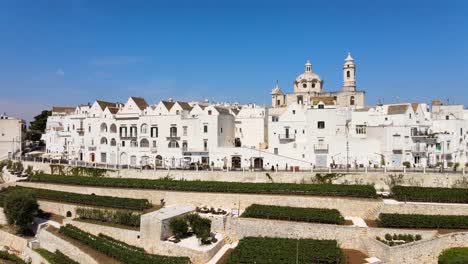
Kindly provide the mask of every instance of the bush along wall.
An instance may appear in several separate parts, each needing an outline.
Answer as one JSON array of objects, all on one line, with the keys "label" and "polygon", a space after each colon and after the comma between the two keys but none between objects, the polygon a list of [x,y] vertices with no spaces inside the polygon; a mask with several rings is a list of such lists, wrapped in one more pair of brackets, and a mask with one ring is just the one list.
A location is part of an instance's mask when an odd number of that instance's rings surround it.
[{"label": "bush along wall", "polygon": [[379,227],[411,228],[422,228],[445,229],[463,229],[468,228],[468,216],[446,215],[429,215],[407,214],[387,214],[383,213],[379,215],[377,222]]},{"label": "bush along wall", "polygon": [[79,264],[79,263],[71,259],[60,251],[56,250],[55,253],[49,251],[45,249],[40,248],[35,250],[37,252],[45,259],[51,264]]},{"label": "bush along wall", "polygon": [[181,180],[159,179],[155,180],[145,179],[116,178],[96,177],[67,176],[41,174],[30,177],[30,180],[34,182],[40,182],[91,186],[108,187],[149,189],[175,191],[200,192],[237,193],[270,194],[295,195],[326,196],[332,196],[370,198],[376,198],[376,191],[374,187],[370,185],[349,185],[327,184],[305,184],[283,183],[252,183],[230,182],[202,181],[187,181]]},{"label": "bush along wall", "polygon": [[338,210],[334,209],[310,208],[291,207],[283,206],[278,206],[262,205],[254,204],[246,208],[241,217],[263,218],[268,219],[273,219],[293,221],[308,222],[324,223],[329,224],[344,224],[345,220]]},{"label": "bush along wall", "polygon": [[131,227],[140,227],[140,221],[141,213],[136,212],[132,211],[114,210],[106,210],[94,208],[78,208],[76,212],[80,219],[85,220],[91,220],[106,223],[121,225]]},{"label": "bush along wall", "polygon": [[177,264],[187,264],[191,262],[187,257],[173,257],[147,254],[142,248],[132,246],[104,235],[95,236],[81,230],[69,224],[60,228],[59,232],[88,246],[89,246],[98,251],[123,263],[130,264],[147,264],[154,263]]},{"label": "bush along wall", "polygon": [[402,201],[432,202],[443,203],[468,203],[468,189],[456,188],[448,188],[426,187],[397,186],[392,187],[392,194],[395,199]]},{"label": "bush along wall", "polygon": [[21,190],[23,192],[28,192],[35,196],[38,199],[49,200],[53,201],[95,206],[124,209],[133,210],[143,210],[148,209],[152,207],[148,200],[144,199],[137,199],[116,197],[106,196],[90,195],[57,191],[49,190],[45,189],[41,189],[22,187],[10,187],[5,189],[0,192],[0,197],[5,194],[11,191],[17,190]]}]

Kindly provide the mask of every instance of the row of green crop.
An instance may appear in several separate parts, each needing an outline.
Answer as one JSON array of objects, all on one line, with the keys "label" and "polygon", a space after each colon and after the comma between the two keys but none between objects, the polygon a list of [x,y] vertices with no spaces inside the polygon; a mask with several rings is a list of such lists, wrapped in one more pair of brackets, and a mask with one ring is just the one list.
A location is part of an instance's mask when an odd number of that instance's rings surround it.
[{"label": "row of green crop", "polygon": [[4,194],[11,190],[18,189],[32,193],[37,199],[49,200],[53,201],[85,205],[106,207],[123,209],[134,210],[142,210],[147,209],[152,207],[148,200],[144,199],[138,199],[104,196],[82,194],[65,192],[51,190],[45,189],[41,189],[22,187],[10,187],[0,192]]},{"label": "row of green crop", "polygon": [[304,264],[316,263],[329,264],[338,264],[345,263],[345,259],[343,254],[335,240],[292,239],[280,238],[271,238],[247,237],[242,239],[239,243],[225,263],[226,264],[252,263],[273,264],[289,264],[293,263]]},{"label": "row of green crop", "polygon": [[194,192],[244,193],[265,194],[302,195],[333,196],[358,197],[365,198],[376,198],[376,193],[375,188],[370,185],[348,185],[326,184],[305,184],[283,183],[252,183],[230,182],[206,181],[192,181],[159,179],[155,180],[145,179],[114,178],[71,176],[65,176],[41,174],[32,176],[30,180],[36,182],[42,182],[62,184],[108,187],[135,188]]},{"label": "row of green crop", "polygon": [[463,229],[468,228],[468,216],[458,215],[430,215],[408,214],[391,214],[381,213],[377,221],[378,226],[382,227],[403,228],[422,228],[445,229]]},{"label": "row of green crop", "polygon": [[468,263],[468,247],[456,247],[454,248],[450,248],[446,250],[445,250],[439,255],[438,259],[438,263],[441,264],[457,264]]},{"label": "row of green crop", "polygon": [[94,208],[77,208],[76,212],[80,219],[87,220],[92,220],[101,222],[114,224],[127,226],[132,227],[140,227],[140,218],[141,214],[132,211],[112,210],[106,210]]},{"label": "row of green crop", "polygon": [[448,188],[426,187],[399,186],[398,186],[394,186],[392,189],[392,194],[395,199],[402,201],[432,202],[445,203],[468,203],[468,189],[456,188]]},{"label": "row of green crop", "polygon": [[344,224],[344,219],[338,210],[334,209],[310,208],[292,207],[282,206],[278,206],[262,205],[254,204],[246,208],[242,216],[246,217],[272,219],[286,220],[290,221],[311,222],[331,224]]},{"label": "row of green crop", "polygon": [[36,249],[36,253],[37,252],[45,259],[51,264],[77,264],[79,263],[71,259],[60,251],[56,250],[55,253],[54,253],[42,248]]},{"label": "row of green crop", "polygon": [[123,242],[101,235],[97,236],[92,235],[69,224],[60,228],[60,233],[61,233],[84,244],[89,246],[98,251],[123,263],[130,264],[162,263],[167,264],[186,264],[191,262],[187,257],[173,257],[147,254],[142,249],[128,245]]},{"label": "row of green crop", "polygon": [[[11,254],[6,251],[0,250],[0,263],[4,262],[1,260],[10,261],[11,263],[18,264],[25,264],[27,263],[20,258],[15,255]],[[7,261],[6,263],[8,263]]]}]

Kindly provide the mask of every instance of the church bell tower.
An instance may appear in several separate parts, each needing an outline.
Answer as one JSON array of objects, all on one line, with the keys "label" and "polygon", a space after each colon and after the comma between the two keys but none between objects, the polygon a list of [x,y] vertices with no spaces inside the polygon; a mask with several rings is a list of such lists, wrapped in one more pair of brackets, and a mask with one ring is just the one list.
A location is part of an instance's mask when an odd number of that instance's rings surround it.
[{"label": "church bell tower", "polygon": [[355,66],[354,59],[352,58],[350,53],[349,52],[346,58],[343,67],[343,84],[342,91],[347,92],[351,92],[356,91],[356,80],[355,76],[356,70]]}]

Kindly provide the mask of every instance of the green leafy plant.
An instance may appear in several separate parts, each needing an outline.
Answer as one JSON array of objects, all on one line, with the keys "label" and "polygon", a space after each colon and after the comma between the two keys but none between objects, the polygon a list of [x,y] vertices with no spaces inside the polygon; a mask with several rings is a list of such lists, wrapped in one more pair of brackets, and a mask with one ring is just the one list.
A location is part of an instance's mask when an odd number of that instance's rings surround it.
[{"label": "green leafy plant", "polygon": [[336,241],[332,240],[295,239],[279,238],[246,237],[242,239],[224,264],[253,263],[271,264],[284,263],[296,263],[303,264],[316,263],[339,264],[346,263],[345,258]]},{"label": "green leafy plant", "polygon": [[140,220],[141,214],[133,211],[113,210],[106,210],[94,208],[77,208],[76,212],[80,219],[85,220],[91,220],[105,223],[109,223],[131,227],[140,227]]},{"label": "green leafy plant", "polygon": [[10,186],[10,191],[4,195],[3,200],[3,206],[5,215],[9,224],[14,224],[19,228],[18,232],[24,235],[28,235],[32,233],[31,229],[33,222],[34,215],[37,211],[39,207],[36,199],[30,192],[26,191],[21,191],[17,189],[12,190]]},{"label": "green leafy plant", "polygon": [[187,220],[185,217],[176,217],[171,220],[169,226],[173,234],[178,238],[183,238],[187,236],[188,234],[188,228],[189,228]]},{"label": "green leafy plant", "polygon": [[[468,216],[452,215],[430,215],[408,214],[391,214],[381,213],[378,218],[377,223],[379,227],[409,228],[423,228],[446,229],[461,229],[468,228]],[[399,239],[397,237],[393,236],[393,240]]]},{"label": "green leafy plant", "polygon": [[[6,251],[0,250],[0,260],[4,260],[8,261],[10,261],[5,263],[10,263],[10,262],[16,264],[28,264],[20,258],[15,255],[11,254]],[[0,261],[1,262],[3,261]]]},{"label": "green leafy plant", "polygon": [[59,231],[62,234],[80,242],[108,256],[117,260],[122,263],[131,264],[147,264],[154,263],[177,264],[186,264],[191,262],[187,257],[174,257],[148,254],[141,248],[135,247],[101,234],[99,236],[95,236],[89,233],[83,231],[74,226],[67,224],[66,226],[62,226]]},{"label": "green leafy plant", "polygon": [[305,222],[311,222],[333,224],[344,224],[345,220],[338,210],[334,209],[310,208],[295,207],[277,206],[264,205],[252,204],[251,206],[247,207],[242,216],[243,217],[261,218]]},{"label": "green leafy plant", "polygon": [[283,183],[253,183],[231,182],[205,181],[195,181],[167,180],[159,179],[155,180],[145,179],[121,178],[93,177],[73,176],[64,176],[42,174],[31,177],[31,181],[36,182],[41,182],[90,186],[133,188],[162,190],[196,192],[242,193],[270,194],[297,195],[332,196],[346,197],[377,198],[375,187],[369,185],[350,185],[328,184],[305,184]]},{"label": "green leafy plant", "polygon": [[411,167],[411,163],[408,161],[404,161],[403,164],[404,167],[409,168]]},{"label": "green leafy plant", "polygon": [[79,263],[75,261],[70,258],[61,252],[62,251],[56,250],[55,253],[54,253],[42,248],[41,248],[34,250],[37,252],[45,259],[51,264],[77,264]]}]

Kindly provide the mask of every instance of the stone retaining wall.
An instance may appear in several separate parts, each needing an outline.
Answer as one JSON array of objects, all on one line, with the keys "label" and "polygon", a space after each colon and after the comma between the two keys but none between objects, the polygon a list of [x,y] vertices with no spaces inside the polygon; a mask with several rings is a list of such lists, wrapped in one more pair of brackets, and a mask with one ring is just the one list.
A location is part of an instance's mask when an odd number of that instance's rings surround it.
[{"label": "stone retaining wall", "polygon": [[442,204],[420,203],[403,203],[399,204],[385,204],[382,208],[380,213],[388,213],[411,214],[417,214],[448,215],[468,215],[468,204]]},{"label": "stone retaining wall", "polygon": [[[169,176],[176,179],[216,181],[256,182],[271,182],[266,175],[267,172],[275,182],[300,183],[302,182],[309,183],[315,178],[315,172],[308,171],[294,172],[277,172],[265,171],[261,172],[255,171],[230,171],[226,172],[218,171],[214,172],[208,171],[170,170],[145,170],[126,169],[118,171],[109,171],[106,176],[111,177],[139,178],[152,179],[162,178]],[[399,184],[406,185],[433,187],[451,187],[464,179],[468,179],[468,176],[464,177],[461,172],[456,174],[448,173],[415,173],[407,172]],[[351,172],[346,175],[334,181],[334,183],[363,184],[374,184],[377,190],[383,189],[388,191],[390,179],[389,175],[394,174],[404,174],[400,172],[393,173],[375,172],[362,173],[364,172]],[[36,170],[41,170],[50,174],[50,164],[37,162],[28,162],[24,161],[24,166],[31,165]]]},{"label": "stone retaining wall", "polygon": [[27,248],[28,240],[26,239],[12,234],[0,229],[0,246],[7,246],[7,247],[21,252],[25,250]]},{"label": "stone retaining wall", "polygon": [[268,195],[246,194],[220,193],[184,192],[170,191],[163,191],[143,189],[110,188],[77,186],[27,182],[18,182],[17,185],[21,186],[47,189],[78,193],[102,195],[143,199],[147,199],[154,204],[159,204],[163,198],[167,205],[180,204],[192,204],[196,206],[200,206],[205,205],[217,208],[234,209],[244,209],[254,203],[269,205],[276,205],[298,207],[334,208],[340,211],[344,216],[351,216],[364,217],[369,211],[379,207],[382,203],[381,200],[375,199],[342,198],[338,197],[303,196],[283,195]]},{"label": "stone retaining wall", "polygon": [[78,248],[67,241],[61,238],[56,236],[50,232],[45,229],[42,229],[38,232],[37,237],[40,242],[40,247],[53,252],[57,250],[61,251],[63,253],[72,259],[82,264],[100,264],[96,260]]},{"label": "stone retaining wall", "polygon": [[92,234],[97,236],[101,233],[103,234],[124,242],[128,244],[133,245],[138,247],[142,247],[140,241],[140,231],[127,229],[108,226],[104,225],[94,224],[81,221],[73,220],[68,222],[75,226],[84,231]]}]

